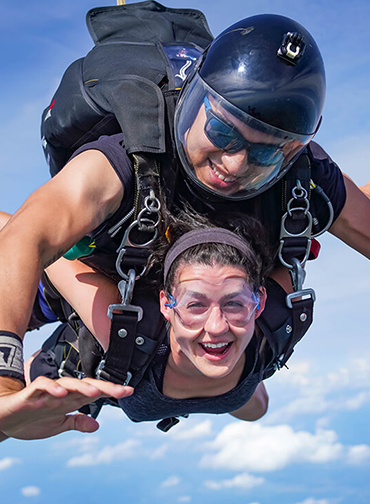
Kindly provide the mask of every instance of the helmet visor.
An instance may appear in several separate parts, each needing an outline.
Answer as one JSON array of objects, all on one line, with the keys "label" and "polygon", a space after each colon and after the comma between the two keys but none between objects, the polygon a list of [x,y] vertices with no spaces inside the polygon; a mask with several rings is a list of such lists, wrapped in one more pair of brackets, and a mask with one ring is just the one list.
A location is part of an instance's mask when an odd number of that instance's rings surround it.
[{"label": "helmet visor", "polygon": [[193,182],[210,192],[228,199],[246,199],[264,191],[278,180],[289,168],[313,135],[299,135],[279,129],[262,122],[236,107],[222,97],[207,85],[199,75],[195,74],[194,78],[186,86],[179,102],[175,117],[175,132],[177,147],[184,170]]}]

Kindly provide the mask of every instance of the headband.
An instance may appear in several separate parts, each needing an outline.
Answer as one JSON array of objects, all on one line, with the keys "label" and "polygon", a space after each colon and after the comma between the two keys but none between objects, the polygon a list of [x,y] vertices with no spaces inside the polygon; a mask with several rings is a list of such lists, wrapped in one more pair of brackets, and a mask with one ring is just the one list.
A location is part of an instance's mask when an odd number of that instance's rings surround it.
[{"label": "headband", "polygon": [[244,255],[250,255],[250,246],[246,241],[231,231],[223,228],[210,227],[196,229],[182,235],[169,250],[165,258],[164,265],[164,280],[165,282],[170,268],[175,259],[186,250],[196,245],[208,243],[219,243],[229,245],[239,250]]}]

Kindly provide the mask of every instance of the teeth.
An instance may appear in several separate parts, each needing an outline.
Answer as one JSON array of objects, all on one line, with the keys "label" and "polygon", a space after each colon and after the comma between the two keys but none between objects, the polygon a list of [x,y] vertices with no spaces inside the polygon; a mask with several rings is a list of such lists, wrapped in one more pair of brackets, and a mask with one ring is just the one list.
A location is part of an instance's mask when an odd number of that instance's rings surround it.
[{"label": "teeth", "polygon": [[220,173],[212,166],[212,169],[216,175],[219,179],[226,182],[230,182],[234,181],[234,178],[225,177]]},{"label": "teeth", "polygon": [[219,348],[221,348],[226,346],[230,343],[220,343],[216,344],[210,343],[203,343],[202,345],[205,347],[214,349]]}]

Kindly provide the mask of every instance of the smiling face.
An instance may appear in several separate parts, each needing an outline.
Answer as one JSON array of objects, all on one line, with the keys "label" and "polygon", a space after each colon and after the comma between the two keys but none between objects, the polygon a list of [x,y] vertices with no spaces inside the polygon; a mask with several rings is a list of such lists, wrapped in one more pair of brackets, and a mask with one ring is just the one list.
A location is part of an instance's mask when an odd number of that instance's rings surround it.
[{"label": "smiling face", "polygon": [[178,154],[185,172],[192,182],[212,192],[230,199],[246,199],[262,192],[284,175],[298,154],[311,139],[313,135],[302,135],[283,130],[263,122],[232,103],[221,96],[204,82],[200,76],[196,75],[185,88],[177,106],[175,117],[175,136]]},{"label": "smiling face", "polygon": [[221,265],[211,266],[198,264],[180,266],[172,293],[177,305],[170,307],[171,303],[166,293],[162,291],[160,297],[162,313],[171,324],[170,336],[171,354],[175,364],[193,376],[205,376],[211,378],[223,378],[233,372],[242,372],[245,361],[244,352],[254,333],[255,320],[263,310],[265,299],[265,290],[261,289],[259,308],[248,283],[245,272],[238,267]]},{"label": "smiling face", "polygon": [[[298,141],[294,149],[291,141],[287,149],[287,144],[283,145],[280,139],[252,128],[238,119],[211,99],[209,101],[214,118],[219,118],[224,127],[235,133],[244,143],[243,148],[235,152],[217,147],[206,133],[205,125],[213,126],[207,117],[206,106],[202,105],[192,125],[187,132],[185,136],[186,153],[198,180],[208,187],[220,193],[227,195],[232,195],[242,190],[249,185],[257,187],[265,181],[273,178],[280,169],[288,151],[291,158],[302,149],[302,144]],[[264,164],[258,163],[252,154],[256,152],[260,159],[264,160]]]}]

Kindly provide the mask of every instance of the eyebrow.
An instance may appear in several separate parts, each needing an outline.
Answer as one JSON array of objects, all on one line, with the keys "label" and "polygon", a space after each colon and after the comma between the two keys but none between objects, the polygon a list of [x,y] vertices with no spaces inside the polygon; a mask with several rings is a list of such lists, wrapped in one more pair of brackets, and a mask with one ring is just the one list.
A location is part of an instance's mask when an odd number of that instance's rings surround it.
[{"label": "eyebrow", "polygon": [[[230,299],[234,298],[238,296],[243,295],[243,290],[238,290],[240,291],[235,291],[226,295],[222,296],[221,300]],[[196,298],[201,299],[208,299],[208,296],[205,294],[201,293],[197,291],[187,291],[187,294]]]}]

